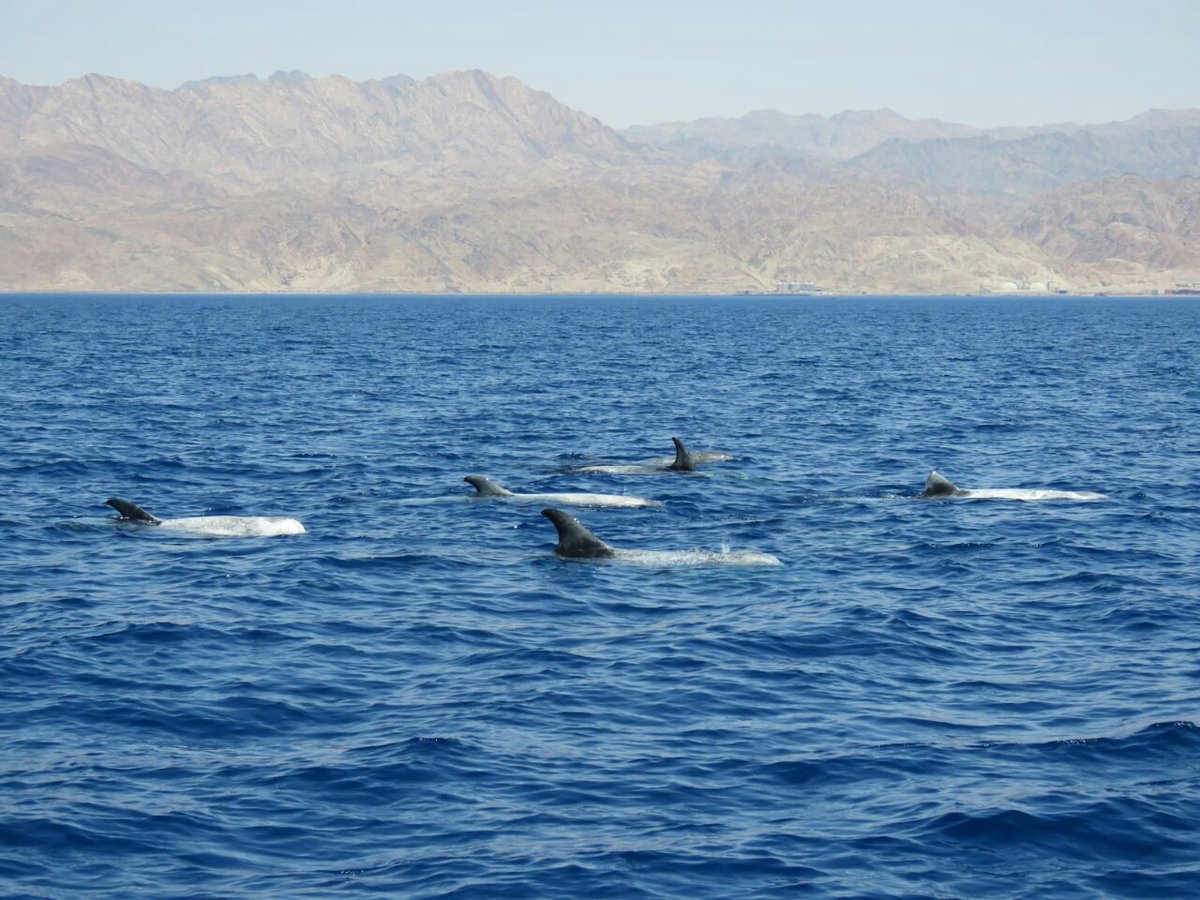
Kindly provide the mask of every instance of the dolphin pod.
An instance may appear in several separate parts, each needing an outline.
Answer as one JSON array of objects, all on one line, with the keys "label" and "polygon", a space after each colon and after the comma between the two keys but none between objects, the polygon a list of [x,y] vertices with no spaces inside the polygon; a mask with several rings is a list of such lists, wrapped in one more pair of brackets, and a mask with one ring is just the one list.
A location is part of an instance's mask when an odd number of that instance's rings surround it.
[{"label": "dolphin pod", "polygon": [[[613,560],[646,565],[783,565],[774,555],[754,550],[642,550],[613,547],[602,541],[576,518],[552,506],[541,511],[554,524],[559,538],[553,552],[568,559]],[[218,536],[270,536],[306,533],[304,525],[294,518],[250,516],[206,516],[160,519],[132,502],[110,497],[105,503],[119,512],[121,521],[198,534]],[[477,489],[473,498],[489,498],[572,506],[627,508],[662,507],[661,502],[636,496],[582,492],[516,493],[483,476],[471,475],[462,479]],[[1108,499],[1102,494],[1086,491],[1002,488],[963,489],[934,470],[929,473],[920,497],[924,499],[992,499],[1030,501],[1052,500],[1091,501]],[[590,473],[635,474],[658,472],[694,472],[699,465],[732,459],[730,454],[712,451],[691,453],[679,437],[673,437],[676,457],[636,465],[588,466],[575,471]]]},{"label": "dolphin pod", "polygon": [[770,554],[753,550],[730,551],[682,550],[643,550],[616,548],[602,541],[576,518],[559,509],[548,508],[541,511],[554,525],[559,537],[554,552],[563,558],[583,560],[610,560],[636,564],[661,566],[706,564],[752,566],[778,566],[783,564],[778,558]]},{"label": "dolphin pod", "polygon": [[960,488],[935,470],[929,473],[921,497],[928,499],[957,498],[968,499],[995,499],[1025,501],[1058,500],[1083,501],[1092,501],[1106,499],[1105,495],[1086,491],[1067,491],[1043,489],[966,489]]},{"label": "dolphin pod", "polygon": [[[561,557],[585,560],[606,560],[645,565],[678,566],[707,564],[724,565],[782,565],[777,557],[757,551],[661,550],[639,550],[612,547],[595,536],[578,519],[552,506],[541,513],[552,521],[558,532],[559,542],[554,551]],[[661,507],[661,502],[634,496],[581,492],[517,493],[484,476],[472,475],[463,478],[478,491],[472,498],[497,498],[521,502],[534,502],[573,506],[630,508]],[[574,470],[581,473],[610,474],[645,474],[670,472],[691,473],[700,465],[732,459],[730,454],[715,451],[691,452],[679,437],[672,437],[676,456],[638,464],[589,466]]]},{"label": "dolphin pod", "polygon": [[121,520],[169,529],[213,536],[232,537],[264,537],[306,533],[303,524],[294,518],[274,517],[209,516],[161,519],[151,514],[141,507],[129,501],[117,498],[110,498],[104,502],[120,513]]},{"label": "dolphin pod", "polygon": [[661,502],[635,496],[580,492],[533,493],[514,493],[492,480],[483,476],[471,475],[462,479],[476,488],[477,492],[472,498],[499,498],[517,502],[542,503],[573,506],[629,508],[662,507]]}]

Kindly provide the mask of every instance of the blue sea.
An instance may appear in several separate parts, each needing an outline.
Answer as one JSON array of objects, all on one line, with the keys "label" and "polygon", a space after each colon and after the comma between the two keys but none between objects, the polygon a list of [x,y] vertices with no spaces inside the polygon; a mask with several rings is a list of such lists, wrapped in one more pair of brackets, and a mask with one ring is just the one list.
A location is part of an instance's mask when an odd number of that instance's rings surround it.
[{"label": "blue sea", "polygon": [[[340,897],[1182,897],[1200,894],[1200,306],[1185,298],[931,298],[6,295],[0,303],[0,896],[25,898]],[[624,549],[763,550],[783,566],[628,565],[557,558],[555,530],[536,505],[470,498],[473,473],[520,492],[595,491],[657,498],[662,509],[572,509],[599,538]],[[125,497],[159,516],[295,516],[306,534],[225,539],[118,522],[106,498]],[[737,458],[686,474],[580,475],[581,466],[670,457],[671,437]],[[919,499],[931,468],[964,487],[1100,491],[1098,502]]]}]

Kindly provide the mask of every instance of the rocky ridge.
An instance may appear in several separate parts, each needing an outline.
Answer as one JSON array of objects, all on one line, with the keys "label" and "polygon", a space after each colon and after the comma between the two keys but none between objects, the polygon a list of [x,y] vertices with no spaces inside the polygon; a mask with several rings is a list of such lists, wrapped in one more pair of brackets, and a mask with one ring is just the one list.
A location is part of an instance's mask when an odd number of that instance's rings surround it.
[{"label": "rocky ridge", "polygon": [[1150,291],[1200,280],[1200,111],[1154,111],[1124,123],[985,131],[934,121],[912,122],[888,110],[795,118],[773,113],[619,132],[517,81],[476,71],[451,73],[417,81],[401,76],[359,83],[297,72],[209,79],[170,92],[96,74],[47,88],[0,79],[0,290],[217,291],[737,292],[816,288],[839,292],[971,293],[1034,283],[1075,291]]}]

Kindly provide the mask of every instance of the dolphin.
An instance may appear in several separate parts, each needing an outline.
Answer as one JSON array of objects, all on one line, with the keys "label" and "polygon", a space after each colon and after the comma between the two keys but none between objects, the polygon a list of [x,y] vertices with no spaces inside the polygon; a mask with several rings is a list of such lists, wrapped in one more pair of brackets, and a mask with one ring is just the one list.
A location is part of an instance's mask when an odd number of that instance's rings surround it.
[{"label": "dolphin", "polygon": [[783,563],[773,555],[758,551],[718,551],[690,550],[684,551],[623,549],[610,546],[595,535],[576,518],[558,509],[548,508],[541,511],[555,526],[559,539],[554,552],[563,558],[583,560],[609,560],[639,565],[668,566],[710,565],[779,566]]},{"label": "dolphin", "polygon": [[679,437],[671,437],[676,450],[674,458],[662,458],[639,464],[627,464],[587,466],[574,470],[581,473],[596,474],[649,474],[667,471],[688,473],[693,472],[701,465],[734,459],[732,455],[723,452],[711,451],[690,452]]},{"label": "dolphin", "polygon": [[294,518],[273,517],[206,516],[169,519],[160,519],[132,502],[117,498],[110,498],[104,502],[120,512],[120,520],[213,536],[257,536],[262,537],[306,533],[303,524]]},{"label": "dolphin", "polygon": [[1066,491],[1042,489],[962,489],[947,479],[935,470],[928,475],[921,497],[931,499],[953,498],[974,499],[1002,499],[1024,501],[1055,500],[1092,501],[1107,499],[1104,494],[1085,491]]},{"label": "dolphin", "polygon": [[501,498],[511,501],[545,503],[575,506],[630,508],[661,507],[661,502],[640,497],[623,495],[577,492],[543,493],[515,493],[506,489],[494,481],[483,476],[471,475],[462,479],[475,487],[478,492],[471,498]]}]

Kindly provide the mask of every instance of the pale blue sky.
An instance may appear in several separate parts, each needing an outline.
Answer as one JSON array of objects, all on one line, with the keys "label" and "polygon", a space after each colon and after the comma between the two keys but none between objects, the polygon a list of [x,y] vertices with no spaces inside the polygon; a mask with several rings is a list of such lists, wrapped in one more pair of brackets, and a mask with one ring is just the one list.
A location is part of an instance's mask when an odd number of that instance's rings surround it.
[{"label": "pale blue sky", "polygon": [[471,67],[517,78],[615,127],[712,116],[736,116],[757,109],[830,114],[846,109],[890,107],[908,118],[930,117],[982,126],[1122,120],[1150,108],[1200,107],[1200,0],[907,0],[794,0],[547,2],[543,0],[342,0],[320,3],[301,0],[212,0],[187,4],[155,0],[0,0],[0,74],[29,84],[56,84],[92,71],[166,88],[212,75],[301,69],[315,76],[341,74],[357,81],[402,73],[418,78]]}]

